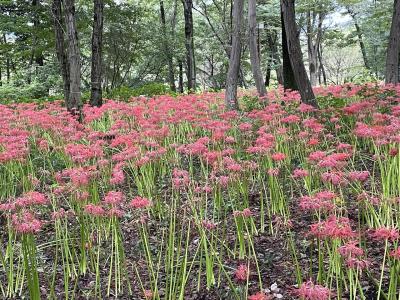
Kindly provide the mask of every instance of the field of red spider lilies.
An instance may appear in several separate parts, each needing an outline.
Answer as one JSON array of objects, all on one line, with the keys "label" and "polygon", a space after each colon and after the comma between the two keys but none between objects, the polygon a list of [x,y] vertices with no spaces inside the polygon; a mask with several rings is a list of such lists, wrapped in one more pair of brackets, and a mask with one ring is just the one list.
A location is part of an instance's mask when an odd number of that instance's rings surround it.
[{"label": "field of red spider lilies", "polygon": [[0,105],[0,299],[222,299],[245,300],[288,299],[322,300],[329,299],[400,299],[400,153],[400,87],[368,85],[360,86],[344,85],[317,89],[321,109],[299,103],[298,94],[274,90],[255,104],[256,109],[239,112],[224,112],[222,95],[210,93],[177,97],[161,96],[153,99],[137,98],[127,102],[108,101],[100,108],[85,107],[83,126],[74,120],[60,103]]}]

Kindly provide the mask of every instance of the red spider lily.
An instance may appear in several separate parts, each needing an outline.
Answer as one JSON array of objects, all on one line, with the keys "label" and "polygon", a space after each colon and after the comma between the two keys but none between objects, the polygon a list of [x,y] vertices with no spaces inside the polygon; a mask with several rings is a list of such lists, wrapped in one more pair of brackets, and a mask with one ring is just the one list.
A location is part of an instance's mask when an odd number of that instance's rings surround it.
[{"label": "red spider lily", "polygon": [[91,204],[87,204],[84,208],[85,213],[86,213],[93,216],[99,217],[104,216],[106,212],[105,211],[103,207],[99,205]]},{"label": "red spider lily", "polygon": [[73,161],[79,163],[83,163],[92,158],[99,157],[103,156],[103,152],[100,144],[97,144],[88,146],[81,144],[69,144],[65,146],[65,152],[70,156]]},{"label": "red spider lily", "polygon": [[207,229],[210,230],[212,230],[216,228],[217,226],[217,224],[211,221],[207,220],[203,220],[202,222],[202,226]]},{"label": "red spider lily", "polygon": [[234,276],[235,274],[235,279],[242,282],[247,280],[249,273],[248,266],[244,264],[240,264],[235,271]]},{"label": "red spider lily", "polygon": [[114,205],[118,205],[122,204],[125,198],[122,192],[116,191],[109,191],[105,196],[103,200],[104,205],[105,204]]},{"label": "red spider lily", "polygon": [[26,193],[21,197],[15,199],[15,206],[19,208],[25,208],[30,206],[41,205],[45,205],[49,203],[47,196],[39,192],[33,191],[31,192]]},{"label": "red spider lily", "polygon": [[308,160],[311,162],[316,162],[321,160],[327,156],[326,152],[322,151],[314,151],[316,152],[312,152],[308,157]]},{"label": "red spider lily", "polygon": [[237,211],[237,210],[233,212],[233,216],[236,217],[237,217],[241,216],[246,218],[249,217],[253,216],[253,215],[252,211],[248,208],[244,208],[246,209],[243,209],[243,211]]},{"label": "red spider lily", "polygon": [[111,208],[106,212],[107,216],[111,217],[115,217],[120,218],[124,216],[125,212],[121,209],[114,207]]},{"label": "red spider lily", "polygon": [[289,116],[282,118],[281,121],[283,123],[291,124],[298,123],[302,120],[301,119],[299,116],[295,115],[289,115]]},{"label": "red spider lily", "polygon": [[277,152],[279,153],[275,153],[271,155],[272,160],[275,161],[281,161],[285,159],[286,157],[287,156],[283,153]]},{"label": "red spider lily", "polygon": [[142,197],[141,197],[138,196],[131,200],[130,205],[132,207],[136,209],[144,208],[149,207],[153,204],[152,203],[149,199]]},{"label": "red spider lily", "polygon": [[268,175],[274,177],[275,177],[279,176],[280,170],[277,168],[271,168],[267,170]]},{"label": "red spider lily", "polygon": [[347,181],[345,177],[343,172],[339,171],[328,171],[330,172],[325,172],[321,174],[321,178],[323,182],[329,183],[336,186],[343,185],[347,184]]},{"label": "red spider lily", "polygon": [[361,248],[356,245],[358,245],[358,241],[349,241],[344,245],[340,247],[339,246],[338,252],[339,252],[341,256],[348,258],[353,258],[359,256],[363,256],[364,254],[364,250]]},{"label": "red spider lily", "polygon": [[321,221],[310,226],[310,230],[309,235],[315,237],[323,239],[330,238],[348,239],[355,236],[355,232],[351,228],[349,219],[344,217],[338,218],[332,214],[326,221]]},{"label": "red spider lily", "polygon": [[302,210],[309,211],[321,211],[319,210],[325,211],[329,211],[333,210],[336,206],[332,203],[331,199],[325,199],[321,197],[315,196],[304,196],[300,198],[299,206]]},{"label": "red spider lily", "polygon": [[36,141],[36,142],[38,149],[42,151],[49,151],[49,145],[48,140],[44,139],[45,138],[41,138]]},{"label": "red spider lily", "polygon": [[395,249],[391,251],[390,251],[389,255],[394,258],[398,260],[400,259],[400,247],[399,247]]},{"label": "red spider lily", "polygon": [[12,225],[14,229],[17,233],[24,234],[34,234],[40,231],[41,227],[42,227],[42,223],[40,220],[36,219],[32,212],[28,211],[22,211],[24,212],[17,213],[12,215]]},{"label": "red spider lily", "polygon": [[397,156],[398,152],[399,152],[398,148],[391,148],[389,151],[389,155],[393,157]]},{"label": "red spider lily", "polygon": [[320,285],[314,284],[311,280],[309,281],[304,283],[300,286],[296,292],[296,293],[300,299],[305,300],[328,300],[332,294],[330,290],[327,288]]},{"label": "red spider lily", "polygon": [[116,185],[122,184],[125,180],[125,176],[123,170],[124,165],[125,167],[125,163],[121,162],[123,163],[119,163],[113,167],[112,171],[112,175],[110,181],[111,184]]},{"label": "red spider lily", "polygon": [[152,291],[150,290],[145,290],[144,293],[144,297],[146,300],[151,299],[153,299],[153,295],[154,295]]},{"label": "red spider lily", "polygon": [[82,202],[86,201],[89,197],[89,192],[85,191],[79,191],[77,192],[76,193],[76,198],[77,200]]},{"label": "red spider lily", "polygon": [[387,240],[394,241],[398,239],[400,235],[398,229],[394,228],[385,227],[381,227],[376,229],[371,229],[369,232],[370,236],[374,239],[379,240]]},{"label": "red spider lily", "polygon": [[293,178],[303,178],[309,176],[309,172],[307,170],[303,169],[295,169],[292,174]]},{"label": "red spider lily", "polygon": [[347,178],[351,181],[358,181],[363,182],[367,180],[370,176],[370,172],[368,171],[352,171],[347,174]]},{"label": "red spider lily", "polygon": [[350,257],[346,259],[346,265],[348,268],[355,269],[363,270],[369,267],[370,263],[368,260],[359,259],[359,258]]}]

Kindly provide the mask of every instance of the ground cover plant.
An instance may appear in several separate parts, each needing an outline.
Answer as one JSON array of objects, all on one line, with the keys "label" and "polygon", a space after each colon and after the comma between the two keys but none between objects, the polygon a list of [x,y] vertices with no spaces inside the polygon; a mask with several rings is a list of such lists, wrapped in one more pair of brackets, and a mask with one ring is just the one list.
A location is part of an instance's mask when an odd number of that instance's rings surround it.
[{"label": "ground cover plant", "polygon": [[400,275],[399,221],[400,197],[400,123],[399,86],[349,85],[316,88],[320,109],[300,102],[298,93],[272,89],[263,99],[246,95],[241,112],[224,110],[223,94],[212,93],[132,99],[126,102],[107,100],[101,108],[84,106],[84,123],[78,123],[59,102],[0,105],[0,299],[245,299],[254,300],[277,299],[399,299]]}]

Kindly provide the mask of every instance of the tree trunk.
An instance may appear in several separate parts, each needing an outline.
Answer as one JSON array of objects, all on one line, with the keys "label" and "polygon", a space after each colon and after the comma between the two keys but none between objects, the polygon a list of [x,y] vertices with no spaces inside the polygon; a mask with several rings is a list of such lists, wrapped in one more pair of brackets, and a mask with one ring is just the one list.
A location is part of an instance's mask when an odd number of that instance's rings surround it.
[{"label": "tree trunk", "polygon": [[309,66],[310,82],[312,86],[315,86],[317,82],[318,58],[316,49],[317,50],[314,45],[312,37],[313,37],[313,29],[311,23],[311,13],[310,9],[307,13],[307,46],[308,50]]},{"label": "tree trunk", "polygon": [[178,63],[179,67],[179,82],[178,91],[179,93],[183,93],[184,92],[183,77],[183,64],[181,60],[180,59]]},{"label": "tree trunk", "polygon": [[100,107],[102,104],[102,68],[103,64],[102,57],[102,48],[103,26],[103,14],[104,4],[103,0],[94,0],[93,30],[92,35],[92,51],[91,74],[91,90],[90,105]]},{"label": "tree trunk", "polygon": [[192,10],[193,4],[192,0],[182,0],[183,5],[184,9],[185,25],[185,35],[186,57],[187,70],[188,88],[189,92],[195,91],[196,87],[196,68],[195,59],[194,46],[193,27],[193,23]]},{"label": "tree trunk", "polygon": [[298,90],[298,87],[295,78],[294,72],[291,65],[287,39],[285,25],[285,21],[283,15],[283,11],[281,11],[282,34],[282,68],[283,84],[285,91],[286,89],[293,90]]},{"label": "tree trunk", "polygon": [[281,0],[287,43],[288,47],[288,51],[290,55],[290,60],[296,82],[303,102],[317,107],[317,103],[309,80],[307,74],[304,64],[301,49],[299,37],[299,33],[297,29],[295,15],[295,11],[294,0]]},{"label": "tree trunk", "polygon": [[64,35],[62,11],[61,0],[54,0],[52,4],[52,12],[54,21],[55,41],[56,47],[56,51],[61,73],[63,81],[63,85],[64,97],[65,103],[69,103],[69,99],[70,89],[69,85],[70,83],[69,68],[69,64],[66,53]]},{"label": "tree trunk", "polygon": [[69,60],[70,80],[70,93],[69,100],[67,104],[67,108],[73,115],[77,116],[80,121],[82,121],[82,107],[80,85],[81,81],[80,58],[80,52],[78,42],[78,38],[76,26],[75,9],[74,0],[65,0],[65,13],[66,25],[68,37],[68,56]]},{"label": "tree trunk", "polygon": [[267,65],[265,80],[265,87],[269,87],[270,84],[272,63],[271,57],[269,57]]},{"label": "tree trunk", "polygon": [[400,0],[394,0],[394,8],[391,27],[390,34],[389,43],[387,51],[386,66],[386,73],[385,80],[386,84],[395,84],[399,83],[399,63],[400,41]]},{"label": "tree trunk", "polygon": [[362,32],[357,20],[356,15],[356,13],[349,7],[347,7],[347,10],[349,14],[352,18],[353,19],[359,44],[363,59],[364,65],[366,69],[370,70],[370,67],[366,51],[366,48],[364,43],[363,38]]},{"label": "tree trunk", "polygon": [[39,14],[40,4],[39,0],[32,0],[32,17],[33,29],[34,29],[33,33],[32,42],[32,61],[34,60],[37,65],[39,66],[43,66],[44,64],[44,58],[41,49],[38,49],[38,45],[37,34],[40,30],[39,25],[40,27],[40,23]]},{"label": "tree trunk", "polygon": [[260,64],[260,60],[258,48],[257,37],[257,32],[256,9],[256,0],[249,0],[248,5],[248,12],[249,34],[249,44],[251,64],[252,71],[258,93],[260,96],[264,96],[266,92],[265,84],[264,82]]},{"label": "tree trunk", "polygon": [[6,60],[6,80],[7,84],[10,83],[11,74],[10,69],[10,60],[8,57]]},{"label": "tree trunk", "polygon": [[237,98],[237,89],[240,66],[241,50],[242,50],[241,43],[241,30],[243,19],[244,0],[235,0],[233,6],[233,21],[232,44],[231,48],[229,65],[226,82],[225,103],[227,109],[232,110],[239,109]]},{"label": "tree trunk", "polygon": [[325,68],[323,64],[322,57],[322,50],[321,43],[318,49],[319,68],[320,73],[322,73],[322,76],[324,85],[327,85],[327,78]]},{"label": "tree trunk", "polygon": [[168,79],[171,91],[176,92],[175,81],[174,69],[173,62],[173,57],[170,49],[169,40],[166,28],[166,22],[164,5],[162,0],[160,2],[160,13],[162,32],[163,38],[164,54],[168,64]]},{"label": "tree trunk", "polygon": [[[323,21],[325,17],[325,13],[313,11],[312,17],[310,9],[307,13],[307,43],[308,49],[309,67],[310,81],[312,86],[315,86],[317,83],[317,75],[320,69],[319,65],[318,54],[318,50],[321,42],[322,36],[322,29]],[[317,20],[318,16],[318,21],[317,28],[314,28]]]},{"label": "tree trunk", "polygon": [[279,84],[283,85],[282,65],[280,61],[280,57],[278,51],[277,42],[278,38],[278,34],[276,30],[272,29],[272,30],[268,31],[266,37],[266,44],[268,48],[268,55],[267,68],[267,72],[265,82],[266,80],[265,86],[267,87],[270,85],[271,73],[273,69],[276,72],[277,80]]},{"label": "tree trunk", "polygon": [[[8,55],[7,54],[6,63],[6,80],[7,84],[10,82],[11,72],[10,73],[11,65],[11,61]],[[5,33],[3,33],[3,39],[4,45],[7,45],[7,38]]]}]

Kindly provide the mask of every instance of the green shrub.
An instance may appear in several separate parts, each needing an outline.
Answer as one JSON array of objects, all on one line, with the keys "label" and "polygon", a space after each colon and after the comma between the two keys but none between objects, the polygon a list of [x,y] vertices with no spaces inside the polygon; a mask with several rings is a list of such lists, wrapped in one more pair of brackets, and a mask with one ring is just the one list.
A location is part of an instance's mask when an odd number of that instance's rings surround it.
[{"label": "green shrub", "polygon": [[48,95],[48,91],[43,85],[36,81],[35,81],[30,84],[20,85],[22,86],[17,86],[13,84],[3,84],[0,88],[0,103],[9,103],[22,102],[22,103],[35,101],[36,102],[39,100],[53,100],[59,98],[54,96],[43,96]]},{"label": "green shrub", "polygon": [[113,90],[105,96],[108,98],[122,100],[126,101],[133,97],[137,97],[141,95],[151,97],[157,95],[169,94],[169,90],[167,86],[161,83],[149,83],[135,88],[124,86]]},{"label": "green shrub", "polygon": [[244,96],[239,99],[239,103],[243,108],[244,111],[251,111],[255,109],[262,109],[264,106],[265,108],[265,101],[261,100],[260,99],[259,97],[255,96],[246,96],[248,95]]}]

